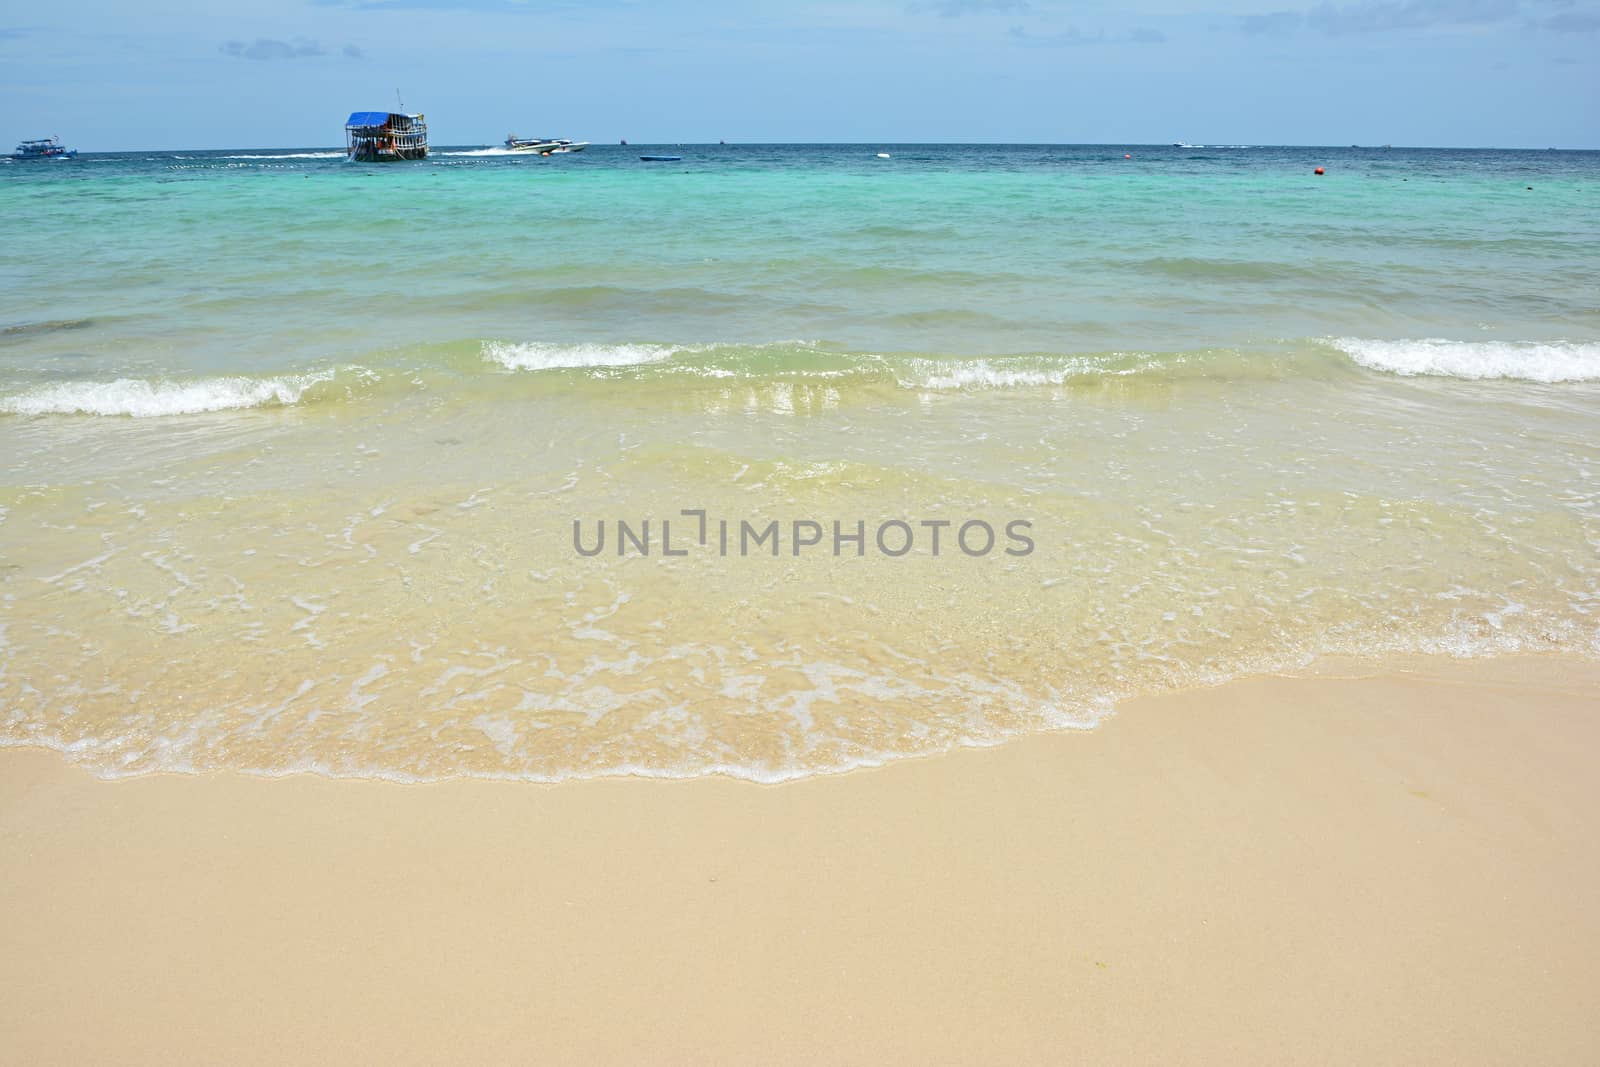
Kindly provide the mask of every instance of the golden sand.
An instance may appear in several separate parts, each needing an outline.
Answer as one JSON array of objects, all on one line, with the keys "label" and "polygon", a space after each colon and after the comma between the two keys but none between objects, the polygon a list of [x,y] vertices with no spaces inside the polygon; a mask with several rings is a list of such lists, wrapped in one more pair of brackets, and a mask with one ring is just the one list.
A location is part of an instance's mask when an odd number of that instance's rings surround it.
[{"label": "golden sand", "polygon": [[1310,677],[1258,679],[1130,703],[1101,728],[770,787],[728,780],[400,785],[372,781],[163,775],[104,783],[36,749],[0,752],[0,1062],[1005,1063],[1576,1063],[1600,1060],[1592,1009],[1600,955],[1600,806],[1600,662],[1526,656],[1489,661],[1395,663],[1368,675],[1335,664]]}]

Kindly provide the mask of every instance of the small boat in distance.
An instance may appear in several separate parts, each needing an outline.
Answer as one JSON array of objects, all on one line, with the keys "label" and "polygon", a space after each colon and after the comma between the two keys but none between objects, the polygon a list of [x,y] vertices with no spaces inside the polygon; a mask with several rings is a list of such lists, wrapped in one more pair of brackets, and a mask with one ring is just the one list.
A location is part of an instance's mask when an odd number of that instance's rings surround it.
[{"label": "small boat in distance", "polygon": [[668,162],[681,161],[683,157],[674,155],[640,155],[639,160],[647,162]]},{"label": "small boat in distance", "polygon": [[524,153],[533,153],[541,155],[566,154],[580,152],[588,146],[590,142],[575,142],[567,139],[553,138],[522,138],[513,133],[508,136],[504,143],[504,147],[513,152]]},{"label": "small boat in distance", "polygon": [[77,153],[76,149],[68,149],[61,145],[59,136],[46,139],[23,140],[18,145],[10,158],[18,160],[66,159],[76,158]]},{"label": "small boat in distance", "polygon": [[426,159],[429,150],[425,115],[382,112],[355,112],[350,115],[346,125],[348,160],[358,162],[388,162]]}]

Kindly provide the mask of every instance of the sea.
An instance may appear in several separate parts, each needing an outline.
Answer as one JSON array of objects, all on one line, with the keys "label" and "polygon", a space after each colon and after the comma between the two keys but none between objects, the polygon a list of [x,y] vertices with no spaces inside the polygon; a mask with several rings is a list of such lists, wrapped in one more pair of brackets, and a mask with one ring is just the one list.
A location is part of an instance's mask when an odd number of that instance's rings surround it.
[{"label": "sea", "polygon": [[463,776],[548,782],[616,775],[784,780],[1100,724],[1127,699],[1349,658],[1600,651],[1600,153],[1344,146],[608,145],[547,159],[473,147],[436,149],[426,162],[362,166],[329,149],[129,152],[0,167],[0,745],[50,747],[101,776],[222,771],[431,780]]}]

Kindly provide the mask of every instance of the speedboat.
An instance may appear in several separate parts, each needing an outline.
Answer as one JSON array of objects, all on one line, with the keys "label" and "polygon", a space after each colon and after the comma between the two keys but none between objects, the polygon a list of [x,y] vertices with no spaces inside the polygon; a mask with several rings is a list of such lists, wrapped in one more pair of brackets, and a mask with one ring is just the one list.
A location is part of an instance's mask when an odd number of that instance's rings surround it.
[{"label": "speedboat", "polygon": [[504,143],[504,147],[513,152],[548,153],[560,145],[560,141],[542,138],[521,138],[510,134]]},{"label": "speedboat", "polygon": [[575,142],[567,139],[549,138],[523,138],[511,133],[504,143],[504,147],[513,152],[524,153],[532,153],[542,155],[578,153],[588,146],[590,142]]},{"label": "speedboat", "polygon": [[11,158],[18,160],[57,159],[68,159],[75,158],[77,154],[76,149],[68,149],[62,146],[58,137],[45,139],[25,140],[19,143]]}]

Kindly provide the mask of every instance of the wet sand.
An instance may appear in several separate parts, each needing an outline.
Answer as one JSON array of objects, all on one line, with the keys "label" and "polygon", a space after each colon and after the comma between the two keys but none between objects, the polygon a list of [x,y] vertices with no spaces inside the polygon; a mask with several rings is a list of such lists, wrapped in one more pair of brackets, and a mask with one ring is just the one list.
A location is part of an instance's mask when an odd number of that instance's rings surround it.
[{"label": "wet sand", "polygon": [[0,1062],[974,1063],[987,1062],[1349,1063],[1578,1063],[1600,1058],[1592,995],[1600,973],[1600,841],[1600,662],[1564,657],[1509,657],[1491,661],[1324,665],[1308,677],[1256,679],[1129,703],[1101,727],[770,787],[722,779],[399,785],[375,781],[159,775],[110,783],[93,778],[51,751],[0,750]]}]

